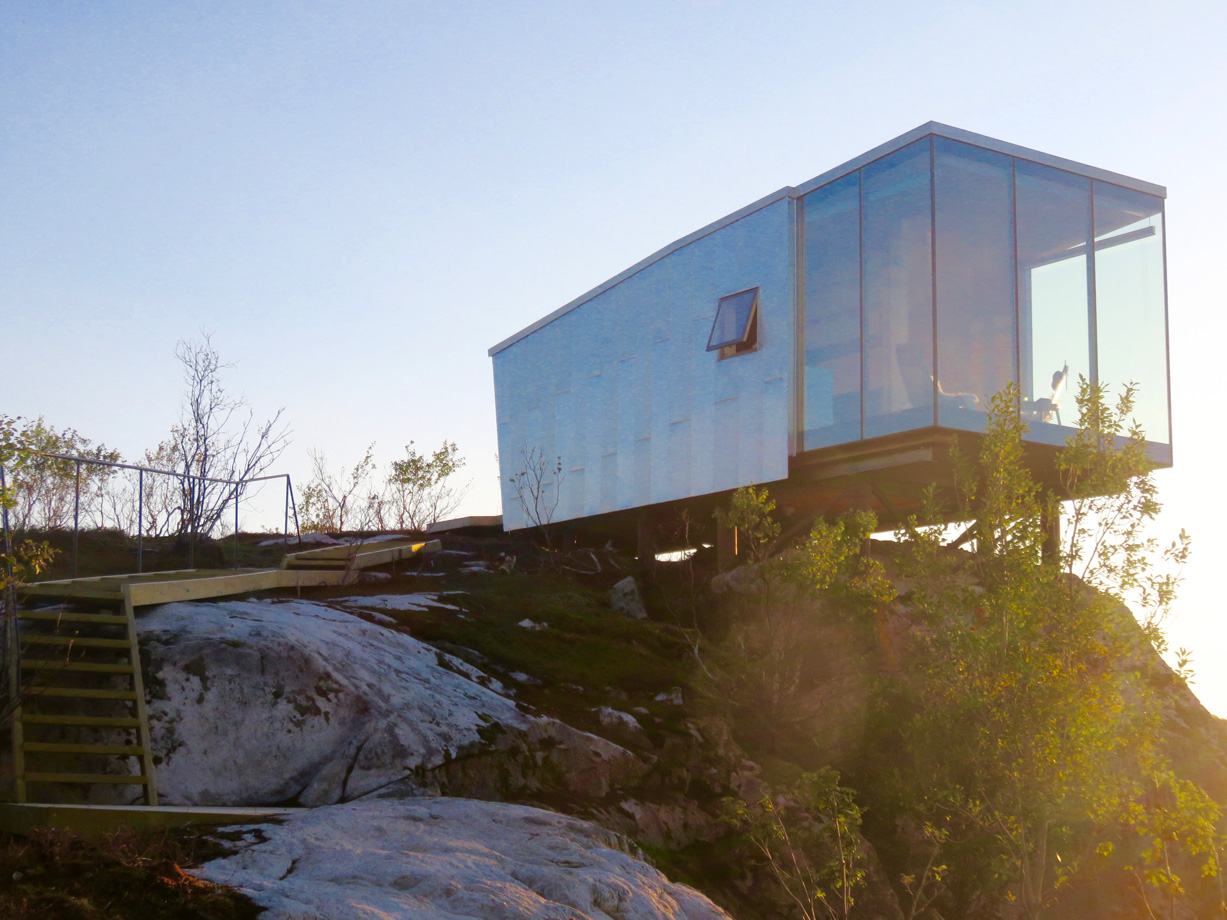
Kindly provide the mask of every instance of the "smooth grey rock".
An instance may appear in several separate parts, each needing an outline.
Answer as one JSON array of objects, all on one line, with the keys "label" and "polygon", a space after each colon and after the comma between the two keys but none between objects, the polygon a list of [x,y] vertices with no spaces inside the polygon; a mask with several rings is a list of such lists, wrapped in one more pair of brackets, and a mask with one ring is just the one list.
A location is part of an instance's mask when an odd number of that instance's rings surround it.
[{"label": "smooth grey rock", "polygon": [[441,595],[457,592],[420,592],[391,595],[349,597],[336,599],[332,603],[368,609],[399,611],[425,611],[435,609],[444,609],[458,612],[463,608],[438,600]]},{"label": "smooth grey rock", "polygon": [[613,611],[621,615],[636,619],[645,619],[647,615],[637,583],[633,576],[627,576],[618,582],[610,589],[609,596],[610,605]]},{"label": "smooth grey rock", "polygon": [[645,845],[673,849],[683,847],[698,841],[711,842],[727,836],[729,832],[727,822],[695,802],[683,799],[672,802],[650,802],[628,799],[621,802],[617,808],[630,819],[628,830],[633,830],[635,837]]},{"label": "smooth grey rock", "polygon": [[595,710],[602,729],[606,731],[613,740],[638,745],[648,744],[647,734],[637,718],[629,713],[607,707],[600,707]]},{"label": "smooth grey rock", "polygon": [[695,890],[672,882],[645,862],[624,838],[586,822],[532,807],[449,798],[402,799],[373,797],[293,815],[229,845],[237,851],[192,871],[195,876],[239,888],[267,911],[266,920],[369,920],[373,917],[417,920],[727,920],[728,915]]},{"label": "smooth grey rock", "polygon": [[684,702],[682,689],[679,687],[674,687],[669,690],[659,693],[654,698],[655,701],[668,703],[672,705],[681,706]]},{"label": "smooth grey rock", "polygon": [[727,572],[719,573],[712,578],[710,584],[712,592],[716,594],[729,593],[739,594],[748,592],[760,586],[757,566],[748,564],[739,566]]},{"label": "smooth grey rock", "polygon": [[[316,806],[347,800],[408,777],[429,789],[431,772],[467,759],[479,762],[485,772],[533,789],[561,771],[576,778],[575,794],[603,794],[637,777],[644,767],[633,754],[612,743],[551,719],[522,712],[513,700],[499,693],[503,686],[473,666],[410,637],[322,604],[299,601],[171,603],[141,616],[139,624],[151,700],[149,710],[160,797],[169,805],[255,805],[291,801]],[[513,793],[517,787],[496,786],[479,771],[475,779],[491,797]],[[503,769],[495,756],[516,759],[515,769]]]}]

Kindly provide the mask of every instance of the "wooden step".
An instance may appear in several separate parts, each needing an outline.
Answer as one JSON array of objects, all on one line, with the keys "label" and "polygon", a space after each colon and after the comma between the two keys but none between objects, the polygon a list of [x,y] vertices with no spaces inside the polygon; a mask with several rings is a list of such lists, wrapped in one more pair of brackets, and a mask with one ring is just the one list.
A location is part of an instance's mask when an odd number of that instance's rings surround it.
[{"label": "wooden step", "polygon": [[130,664],[105,664],[81,662],[70,662],[54,659],[49,660],[37,659],[21,659],[21,665],[23,669],[39,670],[59,670],[77,672],[116,674],[132,674],[135,668]]},{"label": "wooden step", "polygon": [[36,687],[29,688],[28,700],[36,700],[40,697],[53,697],[136,701],[136,695],[134,690],[111,690],[65,687]]},{"label": "wooden step", "polygon": [[[18,611],[24,633],[18,636],[15,622],[10,620],[8,650],[10,673],[26,683],[28,706],[18,710],[12,726],[15,795],[19,802],[27,801],[27,787],[43,784],[110,785],[141,787],[146,805],[157,805],[156,783],[131,601],[126,591],[118,598],[104,601],[98,606]],[[136,758],[140,769],[137,775],[85,772],[70,763],[56,764],[56,757]],[[116,701],[128,715],[87,715],[93,702]],[[65,686],[75,679],[55,677],[61,671],[105,680],[81,680],[85,687]],[[48,715],[38,710],[41,696],[60,701]],[[88,736],[88,729],[117,730],[119,735],[95,739]],[[38,730],[42,726],[63,728],[50,737]],[[119,690],[107,686],[113,676],[123,676]],[[91,768],[102,769],[106,761],[99,758]]]},{"label": "wooden step", "polygon": [[147,785],[149,781],[147,777],[136,775],[97,774],[49,773],[26,772],[25,777],[25,783],[53,783],[94,784],[98,783],[128,785]]},{"label": "wooden step", "polygon": [[101,625],[124,625],[128,622],[126,617],[122,615],[85,613],[77,611],[62,611],[58,612],[48,611],[18,611],[17,617],[22,620],[89,623]]},{"label": "wooden step", "polygon": [[35,644],[98,648],[130,648],[130,642],[126,639],[96,638],[69,636],[30,634],[26,633],[20,637],[22,644]]},{"label": "wooden step", "polygon": [[77,725],[95,727],[140,728],[140,718],[128,717],[110,717],[71,715],[37,715],[27,714],[23,712],[20,720],[25,725]]},{"label": "wooden step", "polygon": [[23,750],[29,752],[110,755],[138,756],[144,753],[144,748],[137,745],[118,745],[67,743],[23,742]]}]

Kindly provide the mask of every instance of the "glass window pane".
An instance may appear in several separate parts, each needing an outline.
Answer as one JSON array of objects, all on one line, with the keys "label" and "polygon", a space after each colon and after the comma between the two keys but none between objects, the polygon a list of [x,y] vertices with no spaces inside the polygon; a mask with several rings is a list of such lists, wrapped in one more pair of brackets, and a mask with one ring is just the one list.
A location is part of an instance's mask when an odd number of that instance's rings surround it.
[{"label": "glass window pane", "polygon": [[1096,323],[1099,380],[1108,387],[1108,397],[1113,403],[1128,382],[1138,386],[1133,418],[1141,425],[1149,440],[1170,444],[1168,413],[1168,392],[1163,247],[1162,199],[1098,181],[1094,182]]},{"label": "glass window pane", "polygon": [[858,172],[808,194],[804,199],[805,280],[804,294],[803,427],[802,450],[854,441],[860,439],[861,346],[860,313],[860,197]]},{"label": "glass window pane", "polygon": [[1011,157],[938,137],[935,142],[936,263],[937,317],[937,393],[939,425],[982,431],[990,399],[1015,378],[1015,285]]},{"label": "glass window pane", "polygon": [[1066,172],[1017,159],[1015,167],[1016,190],[1021,411],[1033,439],[1062,445],[1077,422],[1076,396],[1079,376],[1092,379],[1089,332],[1089,266],[1087,251],[1090,235],[1090,180]]},{"label": "glass window pane", "polygon": [[930,169],[930,141],[926,138],[863,168],[863,225],[865,437],[933,426],[933,337]]},{"label": "glass window pane", "polygon": [[711,351],[730,346],[746,343],[750,333],[759,289],[755,288],[720,298],[708,345],[706,350]]}]

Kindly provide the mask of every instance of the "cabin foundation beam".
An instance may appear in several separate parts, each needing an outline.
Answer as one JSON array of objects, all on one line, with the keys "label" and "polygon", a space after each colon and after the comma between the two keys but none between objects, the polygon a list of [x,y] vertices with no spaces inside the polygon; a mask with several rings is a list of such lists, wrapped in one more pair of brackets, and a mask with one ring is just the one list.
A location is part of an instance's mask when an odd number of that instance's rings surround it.
[{"label": "cabin foundation beam", "polygon": [[650,565],[655,559],[655,534],[653,516],[646,510],[641,510],[636,518],[636,558],[641,565]]},{"label": "cabin foundation beam", "polygon": [[739,553],[738,538],[738,532],[736,527],[717,521],[716,529],[717,571],[724,572],[731,570],[736,564]]}]

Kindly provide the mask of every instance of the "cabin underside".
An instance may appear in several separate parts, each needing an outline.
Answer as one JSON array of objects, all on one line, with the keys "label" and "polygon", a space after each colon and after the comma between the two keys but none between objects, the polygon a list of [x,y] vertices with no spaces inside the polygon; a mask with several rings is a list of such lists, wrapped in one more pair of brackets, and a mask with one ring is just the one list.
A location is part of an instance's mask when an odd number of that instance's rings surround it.
[{"label": "cabin underside", "polygon": [[[984,439],[981,434],[933,428],[805,452],[791,458],[788,478],[761,484],[776,504],[775,516],[785,535],[805,533],[818,518],[833,520],[853,510],[871,510],[877,521],[876,533],[891,532],[922,510],[926,491],[933,486],[946,523],[957,523],[965,519],[957,512],[955,458],[959,454],[971,460],[978,456]],[[718,544],[728,539],[719,535],[714,511],[727,507],[732,490],[687,499],[597,515],[558,525],[568,540],[597,544],[612,540],[617,547],[634,548],[638,557]],[[1036,483],[1046,490],[1061,491],[1056,461],[1061,448],[1047,444],[1024,442],[1024,460]],[[1165,446],[1157,445],[1165,456],[1155,458],[1158,466],[1170,466]]]}]

